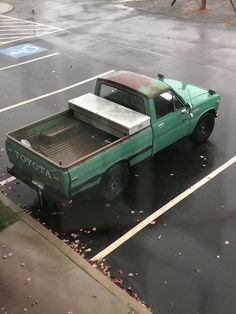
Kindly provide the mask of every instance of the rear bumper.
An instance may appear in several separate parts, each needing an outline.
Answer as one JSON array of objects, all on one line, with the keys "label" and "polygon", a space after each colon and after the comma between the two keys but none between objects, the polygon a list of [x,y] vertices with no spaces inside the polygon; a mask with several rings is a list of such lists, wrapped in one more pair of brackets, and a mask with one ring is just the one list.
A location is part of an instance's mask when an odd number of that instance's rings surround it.
[{"label": "rear bumper", "polygon": [[41,183],[37,182],[33,179],[31,175],[24,172],[20,169],[13,166],[12,168],[7,168],[7,172],[21,181],[34,190],[42,195],[46,200],[48,199],[55,202],[64,202],[69,200],[68,197],[64,196],[61,192],[62,191],[52,190],[49,186],[45,186]]}]

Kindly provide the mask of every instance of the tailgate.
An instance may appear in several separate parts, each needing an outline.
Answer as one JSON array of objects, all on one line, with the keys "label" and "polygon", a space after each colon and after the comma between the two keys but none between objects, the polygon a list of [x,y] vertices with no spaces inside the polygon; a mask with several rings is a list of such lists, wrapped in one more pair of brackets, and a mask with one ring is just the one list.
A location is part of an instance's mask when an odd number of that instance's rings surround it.
[{"label": "tailgate", "polygon": [[69,197],[70,178],[67,169],[56,165],[46,158],[38,153],[27,147],[26,147],[16,140],[9,135],[8,136],[6,142],[6,149],[8,157],[10,161],[13,165],[12,172],[16,177],[18,179],[29,185],[36,190],[50,189],[56,192],[57,191],[64,195],[64,196]]}]

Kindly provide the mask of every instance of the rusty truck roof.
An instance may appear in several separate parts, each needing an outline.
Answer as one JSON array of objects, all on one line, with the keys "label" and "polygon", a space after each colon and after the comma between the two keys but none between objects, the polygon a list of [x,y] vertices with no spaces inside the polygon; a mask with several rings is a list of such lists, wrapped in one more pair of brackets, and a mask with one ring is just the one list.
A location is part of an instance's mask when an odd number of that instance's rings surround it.
[{"label": "rusty truck roof", "polygon": [[127,87],[148,97],[151,97],[157,94],[170,90],[169,86],[163,82],[157,79],[152,78],[145,75],[132,72],[128,71],[115,71],[101,78],[111,82],[116,83],[122,86]]}]

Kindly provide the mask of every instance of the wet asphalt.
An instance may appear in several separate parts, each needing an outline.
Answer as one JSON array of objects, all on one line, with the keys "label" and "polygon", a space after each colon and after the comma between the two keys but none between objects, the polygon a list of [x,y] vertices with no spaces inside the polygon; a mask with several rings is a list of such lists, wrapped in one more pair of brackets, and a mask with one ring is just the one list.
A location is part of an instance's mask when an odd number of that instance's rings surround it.
[{"label": "wet asphalt", "polygon": [[[49,50],[41,54],[22,58],[19,61],[1,54],[0,68],[50,53],[59,52],[58,56],[10,69],[0,71],[0,81],[1,109],[73,84],[112,69],[124,69],[155,76],[160,72],[168,77],[182,80],[208,88],[213,88],[223,97],[214,132],[206,144],[195,146],[187,138],[164,150],[153,158],[144,161],[134,168],[131,179],[122,197],[111,204],[104,202],[97,188],[74,197],[71,207],[54,210],[37,210],[37,195],[23,184],[15,181],[1,188],[2,192],[15,201],[28,208],[34,207],[32,215],[62,238],[72,240],[71,234],[77,234],[83,246],[83,252],[88,259],[98,253],[152,213],[227,161],[235,155],[236,121],[235,93],[236,75],[236,55],[235,26],[223,24],[203,24],[146,13],[125,6],[117,2],[97,1],[79,1],[56,2],[48,1],[36,5],[24,0],[9,15],[62,28],[62,32],[23,41],[33,43]],[[154,313],[197,314],[234,314],[236,306],[235,296],[236,284],[235,258],[236,240],[235,232],[236,222],[236,200],[235,191],[236,165],[233,165],[163,215],[153,224],[145,228],[106,257],[106,264],[110,266],[111,275],[123,279],[125,287],[129,287],[151,306]],[[67,100],[94,90],[94,81],[58,94],[0,113],[0,181],[7,178],[6,169],[9,165],[4,148],[5,134],[12,130],[67,108]]]}]

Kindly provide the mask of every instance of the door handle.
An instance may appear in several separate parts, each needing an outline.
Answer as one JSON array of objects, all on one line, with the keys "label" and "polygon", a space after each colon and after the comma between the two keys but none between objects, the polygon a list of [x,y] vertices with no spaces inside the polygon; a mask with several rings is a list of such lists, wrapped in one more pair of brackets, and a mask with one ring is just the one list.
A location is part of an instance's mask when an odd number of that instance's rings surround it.
[{"label": "door handle", "polygon": [[157,126],[159,127],[163,127],[165,123],[163,123],[165,122],[161,123]]}]

